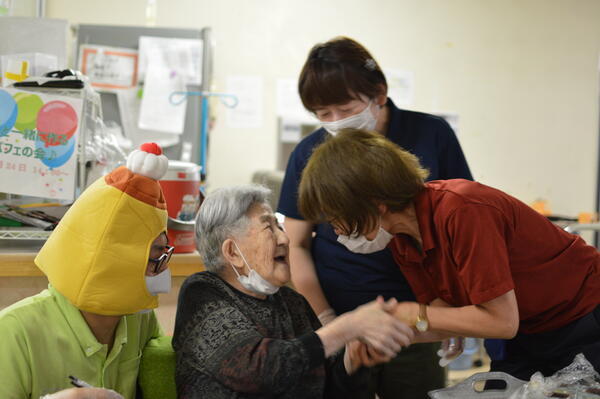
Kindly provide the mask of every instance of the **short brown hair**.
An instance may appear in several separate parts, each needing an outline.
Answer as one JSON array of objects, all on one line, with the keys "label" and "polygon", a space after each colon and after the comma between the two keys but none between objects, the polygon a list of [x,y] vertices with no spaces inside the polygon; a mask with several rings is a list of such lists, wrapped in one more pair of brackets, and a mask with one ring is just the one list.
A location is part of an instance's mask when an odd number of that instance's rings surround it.
[{"label": "short brown hair", "polygon": [[421,191],[429,172],[421,166],[417,157],[393,143],[377,132],[354,129],[344,129],[334,137],[329,138],[316,148],[303,172],[299,188],[299,210],[306,220],[315,223],[334,222],[344,230],[344,234],[363,234],[373,230],[377,225],[379,218],[379,205],[384,204],[391,211],[399,212],[406,208]]},{"label": "short brown hair", "polygon": [[311,49],[301,72],[298,85],[300,97],[306,109],[313,112],[320,107],[335,104],[342,104],[358,98],[361,93],[371,99],[387,90],[387,84],[386,79],[379,66],[370,53],[360,44],[352,39],[345,37],[337,37],[324,43],[317,44]]}]

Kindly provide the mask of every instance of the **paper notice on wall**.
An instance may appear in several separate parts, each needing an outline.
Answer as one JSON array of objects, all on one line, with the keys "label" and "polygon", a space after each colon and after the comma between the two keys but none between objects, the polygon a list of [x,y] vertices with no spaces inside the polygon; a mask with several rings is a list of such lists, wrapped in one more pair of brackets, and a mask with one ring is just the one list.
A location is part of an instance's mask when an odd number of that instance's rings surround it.
[{"label": "paper notice on wall", "polygon": [[83,100],[77,98],[11,89],[0,89],[0,191],[22,195],[70,200],[74,199],[77,163],[77,149]]},{"label": "paper notice on wall", "polygon": [[88,76],[93,86],[99,89],[125,89],[137,86],[138,51],[133,49],[101,46],[87,44],[80,46],[78,68],[83,74]]},{"label": "paper notice on wall", "polygon": [[177,71],[170,68],[159,60],[155,62],[149,62],[146,72],[144,87],[139,118],[138,123],[138,127],[142,129],[150,129],[173,134],[181,134],[184,128],[185,118],[186,104],[173,105],[170,101],[170,94],[177,91],[185,91],[186,87],[185,82],[185,78]]},{"label": "paper notice on wall", "polygon": [[236,108],[228,108],[226,120],[228,127],[235,128],[260,128],[263,124],[263,78],[259,76],[229,76],[226,81],[227,93],[235,95],[238,100]]},{"label": "paper notice on wall", "polygon": [[414,99],[414,73],[410,71],[395,69],[385,69],[384,72],[388,86],[388,95],[394,102],[398,106],[409,106],[413,105]]},{"label": "paper notice on wall", "polygon": [[171,93],[185,91],[188,84],[201,84],[202,41],[198,39],[179,39],[142,36],[139,41],[139,47],[140,61],[138,67],[139,80],[144,82],[141,108],[138,123],[138,127],[142,129],[151,129],[157,131],[174,134],[181,134],[184,128],[186,104],[173,105],[170,101]]},{"label": "paper notice on wall", "polygon": [[[179,142],[180,135],[139,128],[138,123],[142,99],[139,98],[137,89],[131,89],[127,90],[121,90],[116,93],[117,97],[118,105],[124,132],[127,139],[132,141],[134,149],[145,142],[155,142],[164,148],[175,145]],[[180,106],[185,107],[185,103]]]},{"label": "paper notice on wall", "polygon": [[298,83],[297,79],[287,78],[277,79],[276,97],[277,99],[277,113],[279,117],[290,118],[300,121],[304,121],[314,123],[316,119],[304,108],[298,92]]},{"label": "paper notice on wall", "polygon": [[161,62],[166,68],[176,71],[182,77],[185,84],[193,84],[197,85],[201,84],[202,74],[202,60],[203,42],[199,39],[190,39],[168,38],[145,36],[141,36],[139,40],[139,56],[138,73],[140,81],[145,81],[149,63]]}]

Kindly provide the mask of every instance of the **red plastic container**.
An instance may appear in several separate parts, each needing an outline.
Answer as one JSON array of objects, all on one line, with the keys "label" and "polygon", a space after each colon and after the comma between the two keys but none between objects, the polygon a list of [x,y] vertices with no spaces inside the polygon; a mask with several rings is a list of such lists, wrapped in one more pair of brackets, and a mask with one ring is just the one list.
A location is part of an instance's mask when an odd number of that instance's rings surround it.
[{"label": "red plastic container", "polygon": [[201,201],[200,186],[200,166],[193,163],[178,161],[169,161],[169,166],[166,174],[160,182],[166,199],[169,218],[168,229],[167,234],[169,238],[170,245],[175,247],[174,253],[186,253],[195,251],[195,239],[193,225],[196,213]]}]

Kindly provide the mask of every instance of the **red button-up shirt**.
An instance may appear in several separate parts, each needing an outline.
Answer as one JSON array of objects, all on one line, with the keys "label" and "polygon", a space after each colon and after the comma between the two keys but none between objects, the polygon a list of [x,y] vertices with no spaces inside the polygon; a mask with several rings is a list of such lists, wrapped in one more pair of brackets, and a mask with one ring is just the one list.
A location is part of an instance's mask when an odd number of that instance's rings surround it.
[{"label": "red button-up shirt", "polygon": [[455,307],[484,303],[515,289],[520,319],[519,332],[533,333],[551,330],[562,326],[588,313],[600,303],[600,253],[578,236],[566,232],[556,226],[522,202],[496,189],[471,181],[458,179],[429,182],[414,201],[422,242],[420,251],[412,238],[403,234],[396,235],[389,245],[401,270],[409,282],[419,302],[427,303],[438,297]]}]

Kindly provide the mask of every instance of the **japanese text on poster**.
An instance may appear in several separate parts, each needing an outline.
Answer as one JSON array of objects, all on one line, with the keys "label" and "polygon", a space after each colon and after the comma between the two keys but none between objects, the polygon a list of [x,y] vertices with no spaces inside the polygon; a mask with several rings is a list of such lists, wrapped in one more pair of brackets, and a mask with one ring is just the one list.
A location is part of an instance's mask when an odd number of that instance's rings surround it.
[{"label": "japanese text on poster", "polygon": [[0,192],[60,199],[73,199],[75,192],[76,166],[76,153],[82,105],[82,100],[76,98],[10,89],[0,89]]}]

